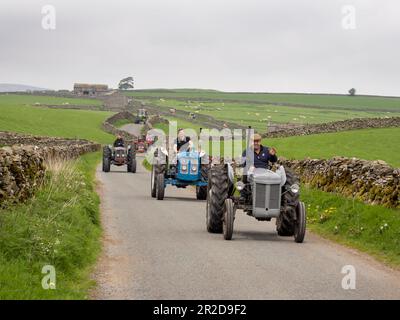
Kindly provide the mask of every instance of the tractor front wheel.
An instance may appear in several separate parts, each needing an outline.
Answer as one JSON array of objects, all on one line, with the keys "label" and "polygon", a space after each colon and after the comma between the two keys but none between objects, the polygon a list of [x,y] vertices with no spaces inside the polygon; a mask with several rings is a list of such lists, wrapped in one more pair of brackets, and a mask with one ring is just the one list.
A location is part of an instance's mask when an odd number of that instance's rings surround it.
[{"label": "tractor front wheel", "polygon": [[282,189],[282,193],[283,193],[281,201],[281,211],[276,221],[277,232],[279,236],[294,236],[294,229],[296,213],[296,209],[299,203],[299,193],[295,193],[290,190],[290,186],[294,184],[299,184],[299,180],[295,173],[290,170],[285,168],[286,170],[286,182]]},{"label": "tractor front wheel", "polygon": [[157,200],[163,200],[164,198],[165,188],[164,179],[164,175],[163,173],[159,173],[157,176],[156,182],[157,194]]},{"label": "tractor front wheel", "polygon": [[156,190],[157,177],[156,172],[154,164],[152,167],[151,176],[151,195],[154,199],[156,197],[156,193],[157,189]]},{"label": "tractor front wheel", "polygon": [[206,200],[207,196],[207,186],[196,186],[196,196],[197,200]]},{"label": "tractor front wheel", "polygon": [[305,235],[306,231],[306,211],[305,206],[303,202],[299,202],[298,206],[296,208],[296,219],[294,227],[294,236],[295,242],[299,243],[303,243]]},{"label": "tractor front wheel", "polygon": [[208,183],[207,201],[206,212],[206,221],[207,231],[211,233],[219,233],[223,232],[223,217],[225,200],[228,198],[229,185],[229,181],[227,169],[226,165],[219,165],[211,168]]},{"label": "tractor front wheel", "polygon": [[223,235],[225,240],[231,240],[232,238],[234,225],[235,213],[235,208],[232,199],[226,199],[225,201],[223,219]]}]

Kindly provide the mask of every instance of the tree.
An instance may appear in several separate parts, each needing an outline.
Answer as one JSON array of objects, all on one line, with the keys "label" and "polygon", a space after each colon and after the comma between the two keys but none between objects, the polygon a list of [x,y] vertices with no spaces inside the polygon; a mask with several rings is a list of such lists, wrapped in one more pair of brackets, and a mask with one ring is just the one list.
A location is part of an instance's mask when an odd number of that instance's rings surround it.
[{"label": "tree", "polygon": [[348,91],[350,96],[355,96],[356,93],[356,89],[354,88],[352,88]]},{"label": "tree", "polygon": [[134,82],[133,77],[129,77],[122,79],[119,83],[118,87],[120,90],[124,90],[133,89],[134,87]]}]

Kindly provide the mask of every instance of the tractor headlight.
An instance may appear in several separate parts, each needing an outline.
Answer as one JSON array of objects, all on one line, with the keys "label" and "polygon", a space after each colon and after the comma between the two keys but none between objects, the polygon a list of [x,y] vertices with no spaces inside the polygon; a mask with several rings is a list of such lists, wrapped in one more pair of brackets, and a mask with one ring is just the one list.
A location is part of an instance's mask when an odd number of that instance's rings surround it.
[{"label": "tractor headlight", "polygon": [[181,167],[182,172],[183,171],[187,171],[187,165],[185,164],[184,163]]},{"label": "tractor headlight", "polygon": [[294,184],[290,186],[290,191],[291,189],[292,193],[296,193],[295,194],[299,192],[300,186],[298,184]]},{"label": "tractor headlight", "polygon": [[193,165],[191,170],[194,172],[198,171],[197,170],[197,165]]},{"label": "tractor headlight", "polygon": [[242,181],[238,181],[236,184],[236,187],[238,191],[242,191],[244,189],[245,185]]}]

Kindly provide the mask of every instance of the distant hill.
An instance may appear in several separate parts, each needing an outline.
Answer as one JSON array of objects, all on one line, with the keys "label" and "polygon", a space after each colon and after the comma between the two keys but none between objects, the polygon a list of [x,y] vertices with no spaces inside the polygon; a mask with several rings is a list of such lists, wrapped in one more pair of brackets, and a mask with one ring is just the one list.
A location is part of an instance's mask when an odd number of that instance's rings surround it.
[{"label": "distant hill", "polygon": [[26,85],[18,84],[14,84],[0,83],[0,92],[17,92],[36,91],[43,91],[48,89],[43,88]]}]

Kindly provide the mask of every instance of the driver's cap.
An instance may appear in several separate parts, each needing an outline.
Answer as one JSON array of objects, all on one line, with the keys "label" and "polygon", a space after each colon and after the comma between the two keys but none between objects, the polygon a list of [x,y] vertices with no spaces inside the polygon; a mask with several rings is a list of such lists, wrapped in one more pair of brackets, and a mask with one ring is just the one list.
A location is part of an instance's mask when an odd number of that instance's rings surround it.
[{"label": "driver's cap", "polygon": [[252,135],[251,138],[252,141],[261,141],[262,139],[261,135],[257,133],[256,133]]}]

